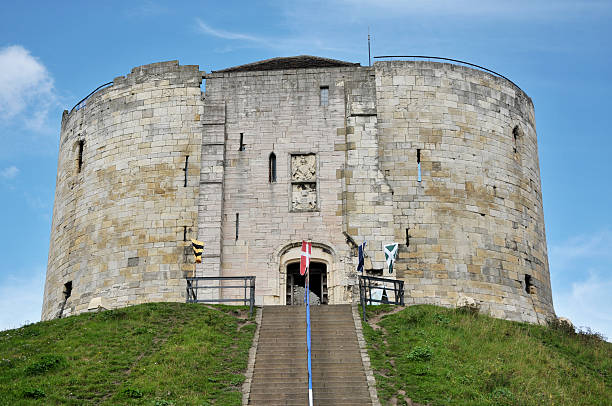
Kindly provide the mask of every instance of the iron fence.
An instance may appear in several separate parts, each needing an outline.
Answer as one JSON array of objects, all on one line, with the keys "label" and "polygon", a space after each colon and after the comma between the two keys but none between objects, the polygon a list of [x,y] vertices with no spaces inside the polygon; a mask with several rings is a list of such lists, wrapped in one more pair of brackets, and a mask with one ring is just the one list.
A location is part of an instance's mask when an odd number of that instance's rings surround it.
[{"label": "iron fence", "polygon": [[[255,300],[255,276],[241,276],[239,277],[186,277],[186,283],[187,303],[241,303],[250,307],[250,314],[253,315],[253,311]],[[218,289],[220,294],[222,289],[237,289],[243,293],[240,297],[230,298],[206,298],[198,297],[198,291],[204,289]],[[227,285],[223,284],[224,281],[242,281],[242,284],[233,284]]]},{"label": "iron fence", "polygon": [[404,281],[371,276],[359,275],[359,281],[360,303],[361,303],[363,316],[363,320],[366,321],[365,305],[377,303],[399,305],[404,306]]}]

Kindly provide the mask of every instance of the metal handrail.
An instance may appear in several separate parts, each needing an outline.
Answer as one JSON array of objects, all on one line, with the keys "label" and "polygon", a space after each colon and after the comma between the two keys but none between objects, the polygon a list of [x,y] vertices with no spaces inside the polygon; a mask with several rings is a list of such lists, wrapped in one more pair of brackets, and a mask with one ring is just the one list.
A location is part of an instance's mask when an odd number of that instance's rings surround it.
[{"label": "metal handrail", "polygon": [[[362,308],[363,320],[366,321],[365,305],[375,303],[391,304],[404,306],[404,281],[400,280],[369,276],[363,275],[359,275],[359,287],[360,301]],[[387,296],[380,299],[372,299],[372,289],[380,289],[387,290],[394,293],[391,300]],[[392,286],[387,287],[387,284],[392,284]]]},{"label": "metal handrail", "polygon": [[459,60],[450,58],[430,56],[414,55],[388,55],[386,56],[374,56],[374,59],[389,58],[412,58],[433,59],[450,61],[472,66],[493,74],[506,80],[515,86],[520,89],[521,88],[508,78],[505,76],[494,71],[479,65],[473,64],[469,62]]},{"label": "metal handrail", "polygon": [[[255,276],[241,276],[237,277],[186,277],[186,303],[232,303],[241,302],[245,305],[249,304],[250,310],[250,314],[252,317],[255,301]],[[198,295],[197,291],[200,289],[226,289],[243,289],[243,298],[229,299],[198,299]],[[243,281],[243,284],[229,285],[222,285],[220,281]],[[212,284],[201,285],[199,281],[218,281],[219,285],[210,285]]]},{"label": "metal handrail", "polygon": [[77,111],[82,107],[79,107],[81,103],[85,102],[87,99],[95,93],[102,88],[113,84],[114,82],[111,81],[111,82],[106,83],[99,86],[82,99],[76,104],[75,105],[70,111],[71,112],[76,109],[77,109]]}]

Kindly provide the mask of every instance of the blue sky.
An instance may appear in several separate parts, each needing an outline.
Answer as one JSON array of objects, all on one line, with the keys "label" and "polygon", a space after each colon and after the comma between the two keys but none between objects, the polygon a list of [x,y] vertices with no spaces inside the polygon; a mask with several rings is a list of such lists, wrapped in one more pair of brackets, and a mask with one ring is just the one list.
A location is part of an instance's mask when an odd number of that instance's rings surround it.
[{"label": "blue sky", "polygon": [[0,260],[0,329],[18,326],[27,321],[39,321],[52,215],[61,114],[99,85],[127,73],[135,66],[177,58],[181,64],[197,64],[205,72],[272,57],[309,54],[367,64],[367,31],[371,30],[373,55],[415,54],[449,57],[483,65],[512,79],[532,98],[535,104],[546,227],[554,302],[557,314],[612,337],[612,217],[611,210],[612,140],[610,136],[612,56],[612,1],[523,0],[509,1],[445,0],[438,1],[354,0],[333,0],[306,2],[280,1],[197,1],[152,1],[60,2],[6,2],[0,14]]}]

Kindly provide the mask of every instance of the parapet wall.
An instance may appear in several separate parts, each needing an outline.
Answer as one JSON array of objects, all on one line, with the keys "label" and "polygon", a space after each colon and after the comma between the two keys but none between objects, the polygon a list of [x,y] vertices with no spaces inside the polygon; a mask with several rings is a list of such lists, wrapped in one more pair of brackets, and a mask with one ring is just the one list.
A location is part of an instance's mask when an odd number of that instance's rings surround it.
[{"label": "parapet wall", "polygon": [[[393,191],[393,212],[396,241],[401,243],[397,268],[398,277],[405,279],[408,302],[455,305],[461,296],[470,296],[480,302],[485,310],[497,317],[540,323],[553,314],[542,203],[533,103],[520,89],[505,80],[477,70],[449,64],[432,62],[376,62],[376,82],[379,144],[382,171]],[[419,182],[419,159],[422,178]]]},{"label": "parapet wall", "polygon": [[[200,86],[202,75],[197,66],[179,66],[177,61],[142,66],[134,69],[128,76],[115,79],[113,85],[91,96],[84,107],[71,113],[65,112],[62,121],[54,211],[42,316],[44,320],[87,310],[90,303],[112,308],[152,301],[184,301],[184,273],[194,271],[193,261],[184,254],[183,238],[197,235],[197,204],[202,136],[200,117],[204,114]],[[187,155],[187,175],[185,169]]]}]

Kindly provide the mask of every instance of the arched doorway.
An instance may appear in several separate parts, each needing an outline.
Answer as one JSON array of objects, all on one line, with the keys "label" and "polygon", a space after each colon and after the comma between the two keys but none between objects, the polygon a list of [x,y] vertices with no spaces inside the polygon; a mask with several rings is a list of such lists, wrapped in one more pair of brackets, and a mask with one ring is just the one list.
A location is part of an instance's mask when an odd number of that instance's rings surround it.
[{"label": "arched doorway", "polygon": [[[300,262],[293,262],[286,265],[286,305],[302,305],[304,297],[303,294],[305,286],[305,276],[300,275]],[[320,300],[320,304],[328,304],[327,268],[326,264],[322,262],[318,262],[313,260],[310,264],[309,270],[310,276],[310,291],[316,295]]]}]

